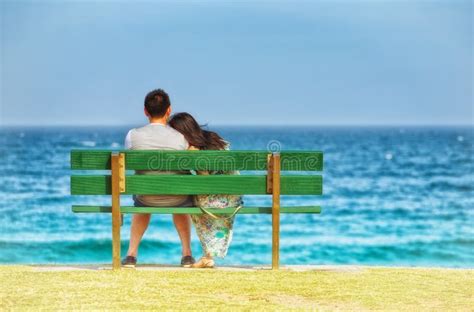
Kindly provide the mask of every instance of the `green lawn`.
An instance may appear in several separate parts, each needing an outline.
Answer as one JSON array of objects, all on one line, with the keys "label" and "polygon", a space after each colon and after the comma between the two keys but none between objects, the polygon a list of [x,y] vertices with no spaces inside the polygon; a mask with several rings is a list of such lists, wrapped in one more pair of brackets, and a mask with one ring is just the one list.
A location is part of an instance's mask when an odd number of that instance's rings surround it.
[{"label": "green lawn", "polygon": [[34,267],[24,266],[0,266],[0,311],[17,310],[79,310],[110,310],[114,309],[145,310],[175,309],[180,310],[236,309],[243,310],[285,310],[291,308],[299,310],[311,309],[324,311],[343,310],[369,310],[430,311],[437,310],[474,311],[474,270],[439,269],[373,268],[366,267],[352,271],[330,271],[320,270],[303,272],[262,270],[252,271],[200,270],[184,269],[167,271],[153,270],[123,270],[116,272],[106,270],[88,271],[41,271]]}]

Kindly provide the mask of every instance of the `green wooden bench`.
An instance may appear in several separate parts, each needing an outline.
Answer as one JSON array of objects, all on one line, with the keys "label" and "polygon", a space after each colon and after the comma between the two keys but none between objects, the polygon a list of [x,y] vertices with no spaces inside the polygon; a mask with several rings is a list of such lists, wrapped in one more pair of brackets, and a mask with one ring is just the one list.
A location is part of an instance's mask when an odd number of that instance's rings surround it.
[{"label": "green wooden bench", "polygon": [[[315,151],[292,151],[277,153],[271,153],[264,151],[137,151],[127,150],[121,151],[99,150],[71,150],[71,170],[87,170],[89,174],[71,175],[71,195],[111,195],[111,206],[88,206],[72,205],[72,211],[76,213],[112,213],[112,256],[114,269],[120,269],[120,230],[123,213],[178,214],[202,214],[201,209],[194,207],[190,208],[174,207],[133,207],[120,205],[120,195],[163,195],[231,194],[252,195],[272,195],[272,207],[242,207],[237,214],[272,214],[272,269],[279,269],[279,235],[280,213],[320,213],[320,206],[280,207],[280,195],[322,195],[322,175],[303,175],[299,174],[281,175],[281,171],[323,171],[323,153]],[[126,175],[127,170],[239,170],[243,175],[138,175],[134,174]],[[231,214],[235,209],[209,209],[214,214]],[[111,170],[101,175],[91,175],[89,170]],[[243,171],[265,171],[264,175],[247,174]]]}]

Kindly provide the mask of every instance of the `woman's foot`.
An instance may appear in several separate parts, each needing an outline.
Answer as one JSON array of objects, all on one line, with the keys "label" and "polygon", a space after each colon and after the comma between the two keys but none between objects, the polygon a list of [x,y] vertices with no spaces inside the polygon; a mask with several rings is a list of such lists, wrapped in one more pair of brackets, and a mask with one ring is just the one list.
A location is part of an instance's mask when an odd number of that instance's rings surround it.
[{"label": "woman's foot", "polygon": [[209,257],[204,256],[191,266],[193,268],[213,268],[215,264],[213,259]]}]

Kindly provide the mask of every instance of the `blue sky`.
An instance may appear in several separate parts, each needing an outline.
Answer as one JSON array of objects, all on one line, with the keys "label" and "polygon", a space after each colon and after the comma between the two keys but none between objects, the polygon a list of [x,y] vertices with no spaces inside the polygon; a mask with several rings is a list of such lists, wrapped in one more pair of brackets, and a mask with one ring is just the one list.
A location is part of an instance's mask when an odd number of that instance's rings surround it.
[{"label": "blue sky", "polygon": [[134,2],[130,1],[2,1],[1,8],[1,125],[132,125],[146,122],[142,113],[143,98],[149,90],[160,87],[170,93],[174,110],[191,112],[200,122],[218,125],[285,125],[332,125],[469,124],[473,122],[473,30],[472,26],[473,10],[472,1],[261,1]]}]

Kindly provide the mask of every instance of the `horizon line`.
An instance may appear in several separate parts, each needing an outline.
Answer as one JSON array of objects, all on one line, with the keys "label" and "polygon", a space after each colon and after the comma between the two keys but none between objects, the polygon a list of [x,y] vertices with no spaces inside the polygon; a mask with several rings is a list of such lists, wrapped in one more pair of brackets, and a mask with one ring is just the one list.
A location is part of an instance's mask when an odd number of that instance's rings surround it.
[{"label": "horizon line", "polygon": [[[323,124],[220,124],[222,123],[214,124],[204,124],[204,126],[217,127],[474,127],[474,122],[471,124],[433,124],[429,123],[423,124],[351,124],[342,124],[338,123],[330,124],[329,123]],[[95,124],[0,124],[0,128],[17,127],[31,128],[44,127],[96,127],[101,128],[108,127],[137,127],[136,124],[101,124],[103,125]],[[148,124],[144,123],[137,126]]]}]

